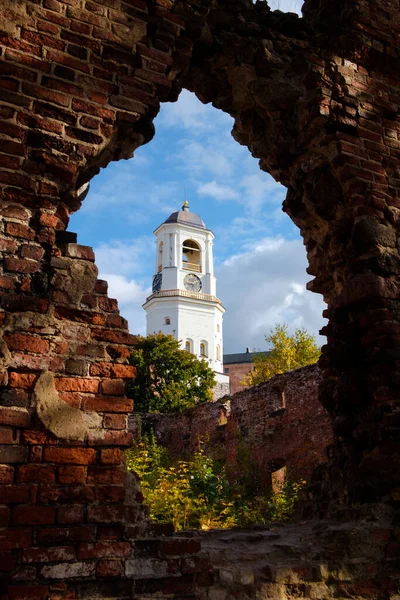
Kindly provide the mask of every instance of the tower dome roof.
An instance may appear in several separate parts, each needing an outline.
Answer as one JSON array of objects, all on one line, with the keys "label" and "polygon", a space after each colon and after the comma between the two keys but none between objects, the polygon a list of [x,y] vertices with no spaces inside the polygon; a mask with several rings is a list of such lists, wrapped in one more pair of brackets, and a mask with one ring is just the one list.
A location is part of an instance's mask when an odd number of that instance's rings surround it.
[{"label": "tower dome roof", "polygon": [[177,223],[184,224],[200,229],[207,229],[203,221],[199,216],[194,213],[190,212],[188,203],[185,201],[182,207],[182,209],[173,213],[168,217],[164,223]]}]

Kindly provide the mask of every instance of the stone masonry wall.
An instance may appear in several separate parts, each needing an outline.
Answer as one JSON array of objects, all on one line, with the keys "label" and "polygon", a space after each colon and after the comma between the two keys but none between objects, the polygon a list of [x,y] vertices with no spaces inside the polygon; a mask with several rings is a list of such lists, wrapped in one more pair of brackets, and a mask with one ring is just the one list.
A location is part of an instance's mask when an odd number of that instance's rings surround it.
[{"label": "stone masonry wall", "polygon": [[[305,0],[304,18],[270,11],[266,2],[246,0],[3,0],[0,5],[0,199],[1,203],[0,346],[1,386],[0,429],[0,545],[4,600],[89,597],[118,598],[151,594],[151,583],[138,583],[145,568],[132,544],[145,514],[133,475],[126,486],[122,452],[131,440],[126,421],[132,407],[124,396],[123,381],[133,373],[126,360],[134,340],[96,272],[91,251],[65,232],[70,214],[79,209],[91,178],[111,161],[131,157],[135,149],[152,138],[160,102],[176,100],[183,86],[234,117],[233,137],[260,160],[260,166],[289,188],[284,208],[299,228],[307,250],[312,291],[323,294],[328,304],[319,396],[333,423],[334,439],[327,466],[314,481],[314,503],[319,513],[344,514],[354,505],[383,501],[397,507],[400,486],[399,393],[399,255],[400,61],[398,0]],[[181,571],[190,567],[176,554],[171,564],[165,560],[162,582],[156,585],[178,598],[192,595],[190,586],[200,574]],[[168,587],[170,568],[190,582],[187,587]],[[142,552],[157,553],[157,543]]]},{"label": "stone masonry wall", "polygon": [[[315,467],[327,461],[326,447],[331,443],[333,438],[329,416],[318,400],[318,386],[321,376],[318,366],[314,365],[276,376],[269,381],[230,396],[226,396],[218,401],[201,405],[182,414],[169,414],[139,415],[143,428],[153,428],[160,443],[178,457],[196,452],[201,439],[206,452],[226,461],[228,472],[234,476],[241,472],[241,453],[246,449],[251,478],[260,489],[269,490],[271,485],[271,473],[285,466],[287,479],[291,481],[309,480]],[[137,433],[137,415],[132,415],[129,419],[129,428],[135,437]]]}]

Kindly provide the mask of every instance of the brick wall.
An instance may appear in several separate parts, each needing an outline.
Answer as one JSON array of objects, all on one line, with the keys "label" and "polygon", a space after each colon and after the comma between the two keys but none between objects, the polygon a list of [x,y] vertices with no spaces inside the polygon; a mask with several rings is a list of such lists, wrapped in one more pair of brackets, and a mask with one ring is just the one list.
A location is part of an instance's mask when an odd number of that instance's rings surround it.
[{"label": "brick wall", "polygon": [[[175,456],[180,457],[196,452],[201,439],[208,453],[226,461],[228,471],[234,478],[241,469],[240,462],[244,448],[248,454],[249,473],[254,483],[264,490],[271,489],[271,473],[285,466],[287,480],[296,481],[303,479],[309,481],[316,466],[327,461],[326,447],[332,442],[332,430],[328,413],[318,401],[318,386],[321,376],[318,367],[314,365],[276,376],[269,381],[221,399],[216,402],[204,404],[178,415],[140,415],[143,428],[152,427],[162,445],[166,446]],[[129,418],[129,427],[135,437],[137,430],[137,416],[132,414]]]}]

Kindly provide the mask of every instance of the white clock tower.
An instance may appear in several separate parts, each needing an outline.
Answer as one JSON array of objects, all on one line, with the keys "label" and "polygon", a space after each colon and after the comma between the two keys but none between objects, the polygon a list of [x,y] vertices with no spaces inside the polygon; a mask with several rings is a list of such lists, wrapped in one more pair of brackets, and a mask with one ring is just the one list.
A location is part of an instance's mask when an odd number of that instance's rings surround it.
[{"label": "white clock tower", "polygon": [[185,200],[182,209],[174,213],[155,230],[156,242],[156,273],[153,278],[152,294],[143,305],[147,315],[147,335],[158,332],[172,335],[181,342],[183,348],[194,354],[199,358],[207,361],[209,365],[216,373],[217,387],[221,389],[214,394],[219,397],[229,392],[229,377],[223,373],[223,347],[222,324],[225,310],[221,302],[216,296],[216,281],[214,275],[212,246],[214,234],[208,230],[199,216],[190,212],[188,204]]}]

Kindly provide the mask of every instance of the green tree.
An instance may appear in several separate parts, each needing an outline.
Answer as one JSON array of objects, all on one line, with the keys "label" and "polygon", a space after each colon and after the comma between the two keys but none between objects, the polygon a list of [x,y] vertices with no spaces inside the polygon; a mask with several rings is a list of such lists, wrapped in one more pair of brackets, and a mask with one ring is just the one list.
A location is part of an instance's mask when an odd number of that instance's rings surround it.
[{"label": "green tree", "polygon": [[288,326],[285,324],[281,325],[276,325],[265,338],[267,342],[271,345],[271,349],[268,355],[255,355],[253,360],[254,368],[241,383],[252,386],[256,385],[271,378],[275,375],[294,369],[315,363],[318,359],[320,355],[320,348],[316,345],[315,337],[310,334],[304,329],[296,329],[294,335],[290,336],[288,333]]},{"label": "green tree", "polygon": [[137,368],[136,378],[127,385],[127,395],[134,400],[135,410],[141,412],[181,412],[198,404],[213,401],[212,390],[216,383],[214,372],[205,361],[199,359],[190,353],[180,348],[180,342],[175,340],[173,336],[159,333],[144,337],[138,336],[136,345],[130,357],[130,363]]}]

